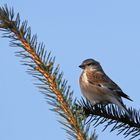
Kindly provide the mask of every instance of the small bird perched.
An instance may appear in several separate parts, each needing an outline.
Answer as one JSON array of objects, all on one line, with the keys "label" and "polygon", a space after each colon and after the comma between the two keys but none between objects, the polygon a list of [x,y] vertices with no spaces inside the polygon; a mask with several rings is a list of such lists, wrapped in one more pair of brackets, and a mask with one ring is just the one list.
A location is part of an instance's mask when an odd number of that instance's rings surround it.
[{"label": "small bird perched", "polygon": [[127,99],[131,101],[132,101],[129,97],[129,96],[124,93],[119,86],[115,83],[106,75],[101,66],[100,63],[92,59],[87,59],[82,62],[82,63],[79,67],[83,70],[79,80],[81,91],[88,101],[90,101],[92,105],[99,104],[106,104],[104,105],[111,103],[116,105],[123,110],[129,115],[129,114],[124,104],[123,105],[122,97]]}]

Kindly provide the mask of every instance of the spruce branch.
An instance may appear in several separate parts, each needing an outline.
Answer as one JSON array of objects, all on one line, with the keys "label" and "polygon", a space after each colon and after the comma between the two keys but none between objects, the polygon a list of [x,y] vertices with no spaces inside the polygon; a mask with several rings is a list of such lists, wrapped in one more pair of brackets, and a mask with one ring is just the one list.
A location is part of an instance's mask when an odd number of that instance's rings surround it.
[{"label": "spruce branch", "polygon": [[121,110],[116,106],[111,104],[109,105],[103,106],[105,105],[98,104],[94,106],[88,101],[86,101],[82,99],[80,102],[79,100],[77,106],[82,113],[83,111],[86,117],[86,121],[87,125],[89,123],[93,125],[95,127],[99,126],[97,125],[105,124],[104,127],[103,131],[109,127],[110,126],[112,126],[112,130],[111,128],[110,132],[117,130],[118,131],[118,135],[122,133],[123,134],[125,138],[129,136],[130,138],[130,140],[135,138],[139,136],[140,134],[140,112],[135,109],[131,108],[129,108],[127,109],[131,116],[131,117],[127,114]]},{"label": "spruce branch", "polygon": [[48,103],[52,105],[53,109],[52,110],[56,112],[64,119],[59,122],[66,128],[64,128],[68,134],[69,138],[69,139],[84,140],[94,140],[96,139],[94,133],[89,136],[88,137],[88,133],[89,127],[84,125],[82,121],[79,117],[75,112],[75,110],[73,107],[74,102],[73,99],[73,91],[71,91],[70,86],[67,85],[67,81],[63,78],[63,74],[59,69],[59,65],[55,66],[55,57],[52,57],[50,52],[45,51],[45,45],[42,43],[38,43],[36,35],[31,35],[31,28],[27,26],[27,21],[25,21],[21,23],[19,13],[15,16],[13,8],[8,8],[6,4],[4,7],[0,7],[0,29],[4,32],[3,37],[11,38],[10,42],[10,46],[15,47],[19,47],[23,50],[16,52],[16,56],[22,57],[22,64],[28,66],[28,71],[33,77],[38,79],[40,81],[39,83],[35,83],[43,94],[46,96]]}]

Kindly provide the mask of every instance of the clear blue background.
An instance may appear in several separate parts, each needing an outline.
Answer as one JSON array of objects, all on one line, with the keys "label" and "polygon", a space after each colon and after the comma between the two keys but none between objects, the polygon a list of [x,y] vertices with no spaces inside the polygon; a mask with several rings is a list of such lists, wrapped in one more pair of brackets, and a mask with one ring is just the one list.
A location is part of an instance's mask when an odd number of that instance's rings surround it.
[{"label": "clear blue background", "polygon": [[[74,91],[74,96],[80,98],[81,94],[79,89],[78,80],[80,73],[78,66],[85,58],[93,58],[100,61],[105,71],[135,102],[124,101],[127,105],[139,109],[140,105],[140,93],[139,89],[140,85],[140,12],[140,0],[119,0],[115,1],[111,0],[86,0],[88,1],[80,0],[73,0],[69,1],[63,0],[26,0],[22,1],[12,0],[0,0],[0,7],[7,3],[7,4],[14,7],[15,11],[20,13],[22,20],[27,19],[29,24],[32,28],[32,32],[38,34],[38,40],[45,42],[47,50],[51,50],[57,61],[60,65],[65,74],[64,76],[68,81]],[[31,76],[26,73],[26,67],[22,66],[20,62],[21,59],[14,56],[14,52],[18,49],[9,47],[9,40],[7,39],[0,38],[0,115],[0,140],[7,140],[66,140],[66,133],[61,129],[61,125],[56,121],[60,118],[54,113],[48,110],[51,108],[46,102],[43,96],[39,92],[37,88],[32,84],[34,81]],[[98,140],[105,140],[107,139],[120,140],[124,139],[122,135],[116,136],[116,131],[110,134],[109,129],[102,133],[103,125],[97,128],[95,132],[99,135]]]}]

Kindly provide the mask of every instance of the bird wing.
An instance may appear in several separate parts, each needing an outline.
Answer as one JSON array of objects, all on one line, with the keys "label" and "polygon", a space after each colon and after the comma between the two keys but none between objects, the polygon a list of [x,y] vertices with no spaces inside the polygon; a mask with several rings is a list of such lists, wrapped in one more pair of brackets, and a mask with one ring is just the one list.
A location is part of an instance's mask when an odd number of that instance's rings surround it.
[{"label": "bird wing", "polygon": [[103,72],[97,71],[96,72],[92,73],[94,72],[88,72],[87,75],[88,82],[93,85],[95,85],[101,87],[107,88],[112,91],[117,95],[125,98],[132,101],[129,96],[124,93],[118,85],[114,82],[102,71]]}]

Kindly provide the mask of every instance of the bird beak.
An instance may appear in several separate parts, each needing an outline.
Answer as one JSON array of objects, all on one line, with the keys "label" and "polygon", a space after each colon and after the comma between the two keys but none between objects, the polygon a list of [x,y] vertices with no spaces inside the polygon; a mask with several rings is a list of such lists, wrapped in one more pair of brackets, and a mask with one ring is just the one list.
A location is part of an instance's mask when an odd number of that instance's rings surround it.
[{"label": "bird beak", "polygon": [[84,65],[83,66],[82,64],[78,66],[82,69],[84,69]]}]

